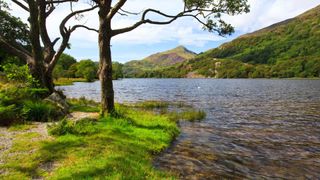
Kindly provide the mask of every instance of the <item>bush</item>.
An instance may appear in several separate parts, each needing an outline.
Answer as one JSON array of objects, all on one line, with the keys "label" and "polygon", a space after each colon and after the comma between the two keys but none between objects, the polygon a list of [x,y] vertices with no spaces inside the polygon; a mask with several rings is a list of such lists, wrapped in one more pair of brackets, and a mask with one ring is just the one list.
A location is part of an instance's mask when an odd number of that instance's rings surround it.
[{"label": "bush", "polygon": [[56,124],[49,126],[49,134],[59,136],[68,134],[81,135],[89,134],[93,134],[97,132],[98,128],[95,126],[96,122],[94,119],[86,118],[80,120],[79,121],[73,122],[66,119],[61,120],[61,121]]},{"label": "bush", "polygon": [[38,85],[38,83],[36,79],[34,79],[30,73],[29,69],[27,65],[22,66],[18,66],[15,64],[5,64],[7,65],[3,65],[2,67],[6,76],[10,81],[14,81],[22,83],[26,83],[27,86],[32,87],[37,87]]},{"label": "bush", "polygon": [[10,105],[13,104],[21,105],[24,100],[29,99],[40,99],[40,98],[45,96],[48,92],[47,89],[33,88],[24,87],[17,84],[17,86],[8,88],[1,91],[0,92],[0,104]]},{"label": "bush", "polygon": [[54,119],[56,119],[59,115],[60,114],[58,108],[48,102],[38,101],[34,101],[28,100],[23,103],[22,114],[25,120],[30,121],[38,121],[42,122]]},{"label": "bush", "polygon": [[0,106],[0,125],[8,125],[15,121],[16,119],[17,121],[17,116],[18,116],[16,111],[16,107],[15,105],[12,105],[8,106]]}]

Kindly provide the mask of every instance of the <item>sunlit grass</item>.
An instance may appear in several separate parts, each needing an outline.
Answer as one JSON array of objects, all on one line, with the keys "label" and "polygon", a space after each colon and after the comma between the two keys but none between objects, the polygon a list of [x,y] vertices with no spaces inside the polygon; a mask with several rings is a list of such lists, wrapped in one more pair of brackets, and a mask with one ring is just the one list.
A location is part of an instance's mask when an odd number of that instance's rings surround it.
[{"label": "sunlit grass", "polygon": [[83,78],[59,78],[58,80],[54,80],[54,84],[57,86],[60,86],[73,85],[74,82],[87,82],[87,80]]},{"label": "sunlit grass", "polygon": [[[171,111],[165,110],[161,113],[154,111],[154,108],[166,109],[170,106],[166,103],[149,102],[141,106],[130,107],[118,104],[116,106],[117,111],[116,116],[107,116],[96,119],[83,119],[75,122],[65,119],[56,124],[49,127],[49,131],[52,136],[48,139],[40,141],[39,139],[40,135],[36,133],[23,133],[16,136],[12,147],[8,152],[3,164],[0,167],[5,173],[0,174],[0,179],[30,179],[34,178],[55,179],[175,179],[176,177],[172,174],[155,169],[152,165],[152,161],[155,155],[165,150],[179,133],[177,125],[177,120],[199,120],[205,117],[205,113],[200,111],[189,108],[175,113]],[[98,103],[82,98],[79,99],[70,99],[69,102],[73,110],[81,110],[99,112]],[[30,124],[13,126],[11,130],[26,130]]]},{"label": "sunlit grass", "polygon": [[[6,170],[6,173],[0,175],[0,179],[27,179],[41,177],[52,179],[89,179],[93,178],[102,179],[171,179],[175,177],[167,173],[154,169],[152,165],[152,160],[153,156],[168,147],[170,143],[179,133],[176,123],[164,115],[157,115],[151,112],[145,111],[137,111],[124,107],[120,107],[121,111],[126,112],[120,117],[115,117],[107,116],[91,123],[86,124],[88,133],[82,128],[77,127],[76,122],[68,128],[72,131],[69,131],[60,136],[56,136],[53,140],[39,142],[32,140],[39,136],[35,133],[24,134],[18,137],[11,149],[10,152],[15,154],[15,156],[10,156],[5,160],[5,164],[0,166],[1,168]],[[54,167],[50,171],[43,169],[43,164],[54,163]]]}]

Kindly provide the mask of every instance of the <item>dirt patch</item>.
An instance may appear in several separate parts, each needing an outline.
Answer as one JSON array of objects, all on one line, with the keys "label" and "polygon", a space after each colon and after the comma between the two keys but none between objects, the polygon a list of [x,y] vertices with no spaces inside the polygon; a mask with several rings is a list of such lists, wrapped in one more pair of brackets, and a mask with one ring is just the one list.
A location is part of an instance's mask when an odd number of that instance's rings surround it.
[{"label": "dirt patch", "polygon": [[30,125],[26,125],[32,128],[30,128],[22,130],[13,130],[7,127],[0,127],[0,135],[1,133],[0,140],[0,164],[6,163],[4,161],[5,158],[4,155],[8,156],[8,153],[6,152],[10,150],[12,146],[14,141],[25,134],[30,133],[35,133],[40,135],[36,137],[38,138],[34,138],[33,141],[39,141],[44,140],[49,138],[49,136],[47,130],[47,123],[33,123]]}]

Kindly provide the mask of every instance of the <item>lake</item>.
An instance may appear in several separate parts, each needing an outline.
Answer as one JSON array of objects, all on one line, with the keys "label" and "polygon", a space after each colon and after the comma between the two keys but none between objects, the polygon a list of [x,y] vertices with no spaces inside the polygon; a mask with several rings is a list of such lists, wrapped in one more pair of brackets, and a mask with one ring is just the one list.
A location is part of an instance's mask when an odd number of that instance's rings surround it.
[{"label": "lake", "polygon": [[[148,100],[181,101],[203,110],[207,113],[207,118],[200,122],[180,122],[181,134],[169,149],[156,158],[154,164],[157,168],[179,172],[181,177],[185,179],[243,178],[258,179],[264,178],[269,179],[273,178],[288,179],[320,179],[320,80],[272,80],[232,79],[228,80],[216,79],[124,79],[114,81],[115,95],[116,102],[134,102]],[[69,97],[85,97],[96,100],[100,99],[99,81],[92,83],[76,83],[72,86],[58,87],[65,90],[65,94]]]}]

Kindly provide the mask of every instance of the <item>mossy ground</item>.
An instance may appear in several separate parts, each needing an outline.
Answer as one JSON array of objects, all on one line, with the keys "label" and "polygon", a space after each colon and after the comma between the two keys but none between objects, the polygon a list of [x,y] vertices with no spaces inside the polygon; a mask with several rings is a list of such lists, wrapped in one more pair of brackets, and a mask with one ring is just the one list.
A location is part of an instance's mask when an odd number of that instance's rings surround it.
[{"label": "mossy ground", "polygon": [[[117,105],[118,115],[117,117],[106,116],[98,119],[87,125],[85,129],[71,126],[73,129],[72,133],[66,133],[62,135],[54,136],[48,136],[44,139],[42,134],[30,131],[30,129],[24,126],[12,128],[12,131],[22,131],[16,134],[14,140],[10,149],[5,151],[3,155],[2,163],[0,163],[0,179],[28,179],[33,178],[56,179],[175,179],[175,175],[155,169],[152,165],[152,160],[155,155],[167,148],[175,137],[180,133],[175,121],[169,113],[156,113],[150,109],[150,103],[147,108],[135,108],[121,105]],[[73,100],[73,106],[92,106],[89,104],[85,105],[79,101]],[[157,105],[151,105],[157,107]]]}]

